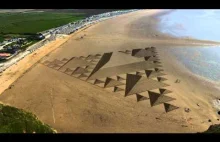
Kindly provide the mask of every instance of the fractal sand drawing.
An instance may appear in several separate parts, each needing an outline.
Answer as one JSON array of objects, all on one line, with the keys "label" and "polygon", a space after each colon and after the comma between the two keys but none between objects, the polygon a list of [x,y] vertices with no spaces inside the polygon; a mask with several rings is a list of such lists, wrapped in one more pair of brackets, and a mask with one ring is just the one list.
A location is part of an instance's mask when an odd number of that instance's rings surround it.
[{"label": "fractal sand drawing", "polygon": [[[43,64],[51,68],[64,73],[70,76],[75,77],[82,80],[110,91],[116,92],[125,96],[136,95],[137,99],[137,102],[147,100],[149,100],[152,107],[153,106],[163,104],[166,113],[179,108],[167,102],[175,100],[176,99],[165,95],[173,92],[164,88],[169,85],[165,83],[166,78],[161,76],[167,75],[162,72],[161,66],[155,47],[150,47],[152,48],[137,49],[122,51],[118,51],[122,53],[127,54],[134,63],[127,64],[124,61],[124,64],[116,66],[108,67],[108,62],[111,62],[111,58],[116,58],[122,61],[124,56],[120,54],[115,54],[112,52],[101,54],[88,55],[87,57],[81,56],[77,57],[73,57],[69,59],[64,58],[61,60],[56,59],[52,61],[45,61]],[[138,60],[133,60],[138,57]],[[112,64],[118,64],[113,62]]]},{"label": "fractal sand drawing", "polygon": [[220,74],[220,36],[219,21],[220,10],[174,10],[152,9],[130,9],[126,10],[108,9],[32,9],[0,10],[0,26],[0,133],[190,133],[219,132],[220,124]]}]

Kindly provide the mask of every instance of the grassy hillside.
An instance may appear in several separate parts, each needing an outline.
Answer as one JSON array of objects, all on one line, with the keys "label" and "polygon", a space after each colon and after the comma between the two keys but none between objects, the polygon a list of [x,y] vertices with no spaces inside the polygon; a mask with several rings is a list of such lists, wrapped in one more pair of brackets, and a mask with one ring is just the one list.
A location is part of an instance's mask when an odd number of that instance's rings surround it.
[{"label": "grassy hillside", "polygon": [[3,35],[0,34],[0,41],[1,43],[4,39]]},{"label": "grassy hillside", "polygon": [[218,124],[214,125],[211,125],[208,129],[208,130],[203,133],[220,133],[220,125],[216,125]]},{"label": "grassy hillside", "polygon": [[11,34],[9,33],[15,34],[34,33],[40,32],[45,30],[63,25],[83,18],[85,16],[82,14],[64,13],[44,12],[31,12],[29,13],[0,13],[0,20],[1,18],[0,27],[0,33],[3,34]]},{"label": "grassy hillside", "polygon": [[40,133],[55,133],[55,131],[49,126],[45,124],[44,124],[37,119],[36,116],[31,113],[9,106],[7,106],[0,104],[0,133]]}]

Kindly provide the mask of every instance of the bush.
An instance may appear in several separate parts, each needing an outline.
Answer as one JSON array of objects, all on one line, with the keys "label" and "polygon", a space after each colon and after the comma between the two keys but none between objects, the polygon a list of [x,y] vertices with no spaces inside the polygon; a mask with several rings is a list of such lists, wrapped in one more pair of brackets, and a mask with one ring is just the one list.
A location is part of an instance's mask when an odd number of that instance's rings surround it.
[{"label": "bush", "polygon": [[26,112],[23,110],[15,108],[16,107],[7,106],[0,104],[0,133],[55,133],[55,129],[54,131],[49,125],[43,123],[37,119],[36,115],[33,114],[29,112]]},{"label": "bush", "polygon": [[203,133],[220,133],[220,125],[218,124],[214,124],[216,125],[211,125],[208,129],[208,130]]}]

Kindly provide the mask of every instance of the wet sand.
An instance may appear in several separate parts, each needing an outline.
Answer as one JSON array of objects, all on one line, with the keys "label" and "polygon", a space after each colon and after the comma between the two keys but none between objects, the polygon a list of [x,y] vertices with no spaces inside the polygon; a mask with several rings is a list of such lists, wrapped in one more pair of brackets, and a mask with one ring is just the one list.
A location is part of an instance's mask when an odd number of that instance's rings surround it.
[{"label": "wet sand", "polygon": [[[216,44],[218,43],[191,39],[180,39],[158,32],[155,26],[158,21],[153,17],[161,10],[141,10],[101,22],[90,27],[83,31],[71,35],[60,41],[54,41],[57,45],[50,44],[55,50],[46,56],[46,47],[39,49],[40,54],[34,54],[35,52],[18,63],[17,67],[10,67],[0,78],[1,81],[8,77],[8,82],[2,82],[1,85],[9,86],[13,81],[12,87],[4,91],[7,87],[2,87],[1,91],[4,92],[0,96],[0,101],[7,104],[30,111],[37,115],[39,119],[55,128],[59,132],[133,132],[156,132],[160,133],[169,132],[200,132],[205,130],[213,123],[218,123],[216,110],[212,107],[211,100],[218,91],[218,90],[201,79],[195,76],[176,60],[174,56],[168,52],[167,47],[172,46],[191,46],[195,48],[204,44]],[[168,95],[176,99],[170,103],[181,108],[165,114],[163,105],[159,105],[151,107],[149,101],[142,101],[137,103],[135,95],[124,97],[123,94],[109,91],[50,68],[42,64],[44,61],[57,59],[61,60],[65,58],[69,59],[76,56],[87,56],[91,54],[101,54],[109,52],[117,52],[121,50],[129,50],[139,48],[155,46],[158,52],[158,56],[161,60],[166,79],[165,83],[171,85],[166,88],[174,92]],[[116,58],[120,59],[122,63],[126,62],[127,58],[120,58],[116,54]],[[116,63],[112,61],[105,65],[111,67]],[[184,108],[190,108],[191,112],[185,112]],[[176,79],[180,79],[180,83],[175,83]],[[24,63],[31,63],[28,66]],[[213,122],[208,122],[209,118]],[[28,72],[24,72],[29,68]],[[21,75],[20,79],[16,79]],[[81,35],[84,38],[80,39]],[[34,58],[33,55],[39,58]]]}]

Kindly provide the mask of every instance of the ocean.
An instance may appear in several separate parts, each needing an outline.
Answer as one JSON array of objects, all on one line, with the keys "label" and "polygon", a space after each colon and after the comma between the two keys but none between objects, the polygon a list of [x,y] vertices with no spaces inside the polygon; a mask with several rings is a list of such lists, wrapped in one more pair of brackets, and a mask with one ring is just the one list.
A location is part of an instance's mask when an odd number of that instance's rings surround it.
[{"label": "ocean", "polygon": [[[205,40],[220,41],[220,10],[175,10],[167,14],[160,16],[160,21],[159,28],[161,32],[170,34],[179,37],[190,37]],[[220,81],[220,46],[205,47],[185,47],[171,48],[167,49],[172,51],[170,52],[175,55],[179,61],[183,64],[192,72],[196,74],[212,80],[218,82]]]}]

